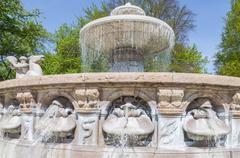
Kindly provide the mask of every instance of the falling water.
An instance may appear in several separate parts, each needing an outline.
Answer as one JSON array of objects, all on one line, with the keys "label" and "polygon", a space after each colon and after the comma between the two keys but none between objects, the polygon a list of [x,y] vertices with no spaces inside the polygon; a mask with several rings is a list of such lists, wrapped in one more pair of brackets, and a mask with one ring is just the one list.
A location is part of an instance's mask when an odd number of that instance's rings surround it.
[{"label": "falling water", "polygon": [[174,44],[174,34],[171,28],[165,23],[158,19],[146,16],[143,10],[137,11],[131,9],[127,12],[120,10],[114,10],[111,15],[111,16],[100,19],[88,24],[82,29],[80,34],[82,53],[83,68],[85,72],[100,71],[108,71],[121,72],[125,71],[129,72],[156,71],[166,71],[169,65],[170,59],[169,51],[171,50]]}]

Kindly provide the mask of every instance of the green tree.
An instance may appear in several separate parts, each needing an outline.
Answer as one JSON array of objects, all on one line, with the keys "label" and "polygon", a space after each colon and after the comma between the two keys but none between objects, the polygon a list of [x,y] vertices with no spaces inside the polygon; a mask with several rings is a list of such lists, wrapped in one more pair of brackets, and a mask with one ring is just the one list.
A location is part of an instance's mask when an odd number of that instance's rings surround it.
[{"label": "green tree", "polygon": [[[43,69],[45,74],[59,74],[74,73],[78,73],[82,71],[81,68],[81,53],[80,44],[79,33],[81,28],[85,25],[93,20],[109,15],[106,9],[106,6],[103,4],[100,9],[95,5],[93,5],[88,8],[84,10],[85,14],[83,17],[78,18],[77,24],[70,25],[66,24],[64,24],[58,28],[58,29],[53,36],[53,40],[56,47],[56,53],[51,54],[47,53],[45,59],[45,60],[42,65],[43,65]],[[95,71],[102,70],[101,66],[102,67],[100,62],[96,62],[96,65],[93,65],[93,71]]]},{"label": "green tree", "polygon": [[[170,70],[175,72],[194,73],[206,73],[206,68],[205,66],[208,62],[207,58],[202,56],[202,53],[198,51],[196,45],[194,45],[190,47],[186,47],[180,44],[176,44],[172,54],[174,57],[175,58],[171,58]],[[180,65],[182,66],[179,66]]]},{"label": "green tree", "polygon": [[130,1],[122,0],[105,0],[105,2],[109,11],[120,5],[123,5],[127,3],[125,2],[131,2],[131,3],[140,7],[145,11],[147,15],[155,17],[164,21],[168,23],[173,29],[175,33],[177,43],[185,43],[187,39],[187,33],[193,29],[194,29],[195,25],[194,24],[194,18],[195,14],[189,9],[185,6],[181,6],[177,0],[128,0]]},{"label": "green tree", "polygon": [[[143,2],[149,5],[148,9],[145,5],[143,7],[149,15],[154,16],[158,18],[164,19],[168,22],[175,21],[175,27],[177,32],[177,42],[178,47],[176,46],[172,54],[170,54],[171,58],[162,54],[154,59],[150,59],[148,63],[146,63],[146,71],[164,71],[187,72],[196,72],[198,73],[205,72],[205,66],[206,60],[200,60],[205,58],[201,56],[201,53],[197,51],[196,47],[192,48],[184,45],[187,36],[187,32],[194,28],[193,20],[194,14],[189,10],[185,7],[180,7],[176,0],[171,1],[169,0],[154,1],[153,5],[153,1],[147,1]],[[44,70],[46,74],[56,74],[63,73],[80,72],[81,68],[76,65],[80,65],[81,51],[79,47],[79,32],[82,27],[93,20],[104,17],[109,15],[110,12],[114,6],[111,4],[118,4],[116,5],[124,4],[124,1],[117,0],[119,3],[113,0],[108,0],[108,2],[104,3],[99,7],[93,5],[85,10],[85,15],[79,18],[76,25],[65,25],[61,26],[55,34],[56,54],[48,54],[46,59],[44,63]],[[97,72],[106,71],[106,66],[103,61],[103,59],[98,59],[92,66],[92,71]],[[66,63],[64,68],[62,65],[66,62],[69,56],[76,59],[69,63],[76,66],[68,66]],[[192,64],[192,70],[185,68],[186,63]],[[149,10],[152,6],[156,7],[155,10]],[[140,1],[137,3],[141,6]],[[155,2],[158,7],[154,6]],[[201,71],[199,66],[203,66],[202,67]],[[181,48],[177,49],[181,44]],[[194,58],[190,56],[195,55]],[[179,51],[181,55],[177,53]],[[191,60],[195,59],[195,61]],[[72,63],[77,62],[74,64]]]},{"label": "green tree", "polygon": [[216,58],[215,63],[217,73],[223,75],[236,76],[240,77],[240,51],[240,47],[239,42],[240,44],[240,0],[234,0],[236,1],[232,1],[232,8],[230,12],[228,12],[226,19],[226,24],[224,30],[222,34],[222,41],[220,45],[220,51],[216,54]]},{"label": "green tree", "polygon": [[15,56],[28,55],[35,53],[41,53],[44,49],[44,43],[48,37],[47,33],[40,23],[38,22],[39,12],[38,10],[29,11],[25,10],[20,0],[1,0],[0,3],[0,73],[0,80],[11,78],[14,75],[9,75],[9,71],[8,64],[4,61],[6,56],[13,55]]},{"label": "green tree", "polygon": [[[168,71],[181,72],[198,73],[202,73],[206,72],[205,66],[207,62],[206,58],[202,56],[202,53],[198,51],[196,46],[191,47],[186,44],[188,39],[188,32],[193,30],[195,27],[194,22],[194,18],[195,14],[189,9],[185,6],[181,6],[177,0],[130,0],[131,3],[139,6],[144,9],[147,15],[155,17],[162,20],[166,22],[173,28],[176,38],[176,45],[170,55],[168,55],[165,53],[161,54],[156,58],[151,61],[147,65],[147,71]],[[127,2],[126,0],[105,0],[108,10],[112,10],[114,8]]]},{"label": "green tree", "polygon": [[42,65],[44,73],[47,74],[58,74],[73,73],[77,73],[81,72],[80,50],[79,39],[79,28],[76,26],[70,26],[66,24],[61,25],[59,28],[53,36],[53,40],[56,47],[56,53],[52,54],[47,53],[46,55],[45,53],[45,59]]}]

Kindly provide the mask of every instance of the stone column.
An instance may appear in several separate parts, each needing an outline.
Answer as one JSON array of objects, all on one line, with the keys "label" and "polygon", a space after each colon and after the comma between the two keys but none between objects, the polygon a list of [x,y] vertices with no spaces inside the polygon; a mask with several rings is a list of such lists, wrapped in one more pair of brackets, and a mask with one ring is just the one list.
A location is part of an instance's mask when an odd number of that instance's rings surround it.
[{"label": "stone column", "polygon": [[32,111],[32,109],[36,104],[33,94],[30,92],[24,92],[20,93],[17,93],[16,99],[17,99],[20,104],[20,110],[22,114],[21,116],[22,120],[21,131],[21,139],[32,141],[33,140],[34,126],[34,115]]},{"label": "stone column", "polygon": [[182,108],[182,102],[184,94],[184,90],[180,89],[174,89],[170,88],[166,89],[160,88],[158,91],[158,105],[159,109],[158,116],[158,146],[159,148],[164,147],[180,147],[185,146],[184,140],[184,136],[182,126],[182,117],[181,117],[184,112]]},{"label": "stone column", "polygon": [[[0,120],[1,120],[4,114],[4,97],[0,96]],[[0,132],[0,140],[3,139],[3,133],[1,129]]]},{"label": "stone column", "polygon": [[230,121],[231,121],[230,123],[232,131],[231,132],[228,136],[227,138],[226,145],[227,146],[236,146],[240,145],[240,128],[239,130],[240,124],[240,92],[236,93],[232,98],[232,102],[230,104],[230,108],[231,112],[230,113],[231,117]]},{"label": "stone column", "polygon": [[77,118],[77,127],[75,131],[75,136],[74,143],[78,145],[93,145],[93,146],[98,144],[98,135],[99,117],[100,113],[99,106],[99,97],[100,95],[98,89],[94,88],[90,88],[92,89],[79,89],[75,91],[75,97],[78,103],[79,108],[77,110],[76,108]]}]

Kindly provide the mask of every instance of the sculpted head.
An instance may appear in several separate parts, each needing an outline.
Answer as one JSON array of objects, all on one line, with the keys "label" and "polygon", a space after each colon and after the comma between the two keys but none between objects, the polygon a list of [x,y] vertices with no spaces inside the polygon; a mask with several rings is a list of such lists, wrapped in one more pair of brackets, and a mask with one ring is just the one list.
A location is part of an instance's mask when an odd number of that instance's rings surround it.
[{"label": "sculpted head", "polygon": [[27,63],[28,59],[27,57],[23,56],[22,56],[18,59],[21,61],[19,62],[23,64]]},{"label": "sculpted head", "polygon": [[29,61],[33,62],[34,63],[39,63],[44,60],[44,55],[34,55],[36,56],[31,56],[29,57]]}]

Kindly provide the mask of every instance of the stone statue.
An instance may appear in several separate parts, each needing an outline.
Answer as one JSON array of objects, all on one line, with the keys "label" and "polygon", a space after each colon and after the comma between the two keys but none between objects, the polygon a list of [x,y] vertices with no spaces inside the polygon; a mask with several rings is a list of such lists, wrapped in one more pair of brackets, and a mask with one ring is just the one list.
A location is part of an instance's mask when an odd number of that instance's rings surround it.
[{"label": "stone statue", "polygon": [[[183,129],[186,133],[188,138],[196,142],[201,142],[199,145],[206,143],[208,146],[211,145],[215,146],[217,142],[215,141],[223,139],[231,130],[224,121],[218,118],[217,114],[213,109],[211,102],[207,100],[203,104],[196,108],[191,110],[187,113],[187,115],[183,124]],[[210,143],[212,142],[213,144]]]},{"label": "stone statue", "polygon": [[127,139],[124,145],[136,145],[143,146],[148,144],[149,142],[145,140],[153,133],[154,129],[154,125],[149,117],[144,110],[139,107],[132,104],[131,100],[128,98],[125,99],[125,104],[121,105],[118,107],[114,108],[105,121],[104,120],[103,126],[103,130],[115,143],[119,141],[120,142],[116,144],[112,144],[110,143],[108,144],[114,145],[118,145],[122,143],[121,140],[123,136],[128,138]]},{"label": "stone statue", "polygon": [[11,64],[11,69],[14,69],[16,72],[16,78],[22,78],[30,76],[42,76],[43,74],[42,70],[39,64],[40,64],[41,61],[44,60],[44,56],[42,55],[37,55],[35,56],[31,56],[28,58],[27,58],[23,56],[19,58],[19,61],[21,62],[18,62],[17,58],[13,56],[8,56],[7,59]]},{"label": "stone statue", "polygon": [[75,115],[74,115],[72,110],[70,109],[64,108],[64,107],[59,101],[55,100],[54,100],[47,110],[43,117],[40,121],[36,126],[36,129],[41,131],[43,135],[48,135],[47,138],[50,137],[54,137],[62,139],[68,138],[66,137],[71,136],[76,126],[76,121]]}]

